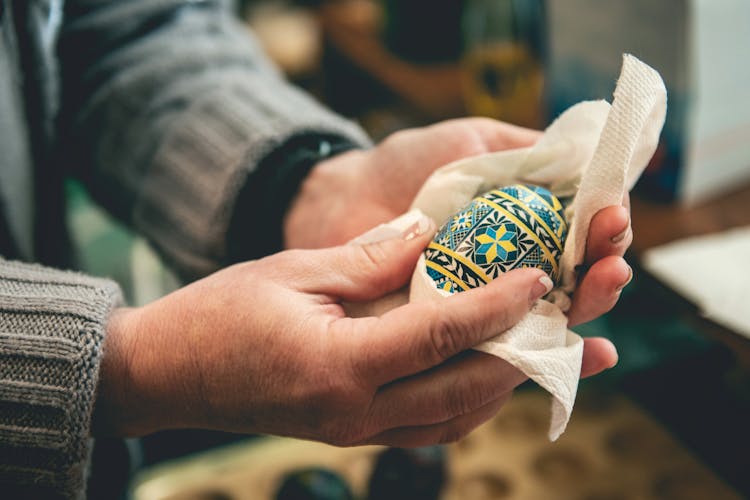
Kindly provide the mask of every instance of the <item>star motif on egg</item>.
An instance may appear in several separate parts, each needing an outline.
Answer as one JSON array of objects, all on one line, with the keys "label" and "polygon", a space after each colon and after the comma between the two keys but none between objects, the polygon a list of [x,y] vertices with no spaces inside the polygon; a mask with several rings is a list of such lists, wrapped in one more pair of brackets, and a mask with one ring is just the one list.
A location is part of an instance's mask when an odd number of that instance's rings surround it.
[{"label": "star motif on egg", "polygon": [[517,259],[518,244],[517,237],[517,227],[511,223],[504,223],[496,226],[488,226],[477,230],[475,237],[475,257],[478,264],[488,264]]},{"label": "star motif on egg", "polygon": [[447,219],[425,251],[425,261],[426,271],[438,289],[448,293],[459,292],[480,286],[515,268],[533,267],[543,270],[554,280],[558,280],[560,275],[560,258],[563,251],[567,229],[562,202],[546,189],[535,185],[516,184],[491,190],[477,196],[466,206]]}]

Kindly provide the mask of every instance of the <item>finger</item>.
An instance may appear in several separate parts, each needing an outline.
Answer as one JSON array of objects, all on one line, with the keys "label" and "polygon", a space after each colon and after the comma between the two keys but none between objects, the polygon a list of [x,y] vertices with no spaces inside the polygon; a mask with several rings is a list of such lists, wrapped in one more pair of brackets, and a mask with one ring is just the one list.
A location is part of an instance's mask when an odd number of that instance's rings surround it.
[{"label": "finger", "polygon": [[568,314],[568,326],[571,327],[591,320],[611,310],[619,298],[621,290],[632,280],[632,270],[623,258],[618,256],[608,256],[594,263],[584,276],[574,294],[572,304]]},{"label": "finger", "polygon": [[363,245],[348,245],[326,249],[299,251],[299,257],[290,256],[296,261],[288,266],[295,277],[294,283],[300,291],[332,295],[345,300],[354,302],[374,299],[399,288],[407,283],[420,256],[435,231],[435,224],[430,218],[424,217],[408,228],[398,237]]},{"label": "finger", "polygon": [[616,349],[612,342],[604,338],[588,338],[584,339],[584,350],[581,371],[581,377],[584,378],[595,375],[607,369],[613,368],[618,363],[618,354]]},{"label": "finger", "polygon": [[610,206],[601,210],[592,218],[588,234],[586,249],[586,263],[589,265],[609,255],[623,256],[625,252],[632,242],[632,233],[630,222],[629,210],[622,206]]},{"label": "finger", "polygon": [[356,335],[341,335],[351,341],[353,369],[362,377],[362,383],[375,383],[379,386],[396,379],[426,370],[512,327],[528,312],[534,302],[550,290],[552,283],[545,273],[537,269],[518,269],[505,274],[483,287],[461,292],[441,300],[427,303],[411,303],[392,310],[378,318],[363,318],[346,322],[346,318],[337,321],[332,326],[341,325],[348,328],[354,326]]},{"label": "finger", "polygon": [[398,381],[381,388],[374,397],[368,419],[373,429],[384,429],[397,427],[429,425],[448,421],[462,415],[471,413],[515,389],[519,384],[526,380],[526,375],[506,361],[482,352],[472,351],[455,357],[438,367]]},{"label": "finger", "polygon": [[[398,427],[381,432],[366,441],[367,443],[403,447],[413,447],[457,441],[469,434],[472,430],[493,417],[507,402],[512,396],[512,390],[503,393],[496,399],[469,413],[436,424]],[[614,366],[617,361],[617,352],[611,342],[602,338],[586,338],[584,342],[584,355],[581,373],[582,377],[592,376]]]},{"label": "finger", "polygon": [[455,442],[467,436],[470,432],[496,415],[512,396],[508,393],[472,412],[443,423],[424,426],[395,428],[383,432],[367,440],[367,444],[376,444],[400,447],[416,447]]},{"label": "finger", "polygon": [[470,122],[474,129],[480,136],[490,151],[499,151],[531,146],[536,143],[541,136],[542,132],[487,118],[470,118]]}]

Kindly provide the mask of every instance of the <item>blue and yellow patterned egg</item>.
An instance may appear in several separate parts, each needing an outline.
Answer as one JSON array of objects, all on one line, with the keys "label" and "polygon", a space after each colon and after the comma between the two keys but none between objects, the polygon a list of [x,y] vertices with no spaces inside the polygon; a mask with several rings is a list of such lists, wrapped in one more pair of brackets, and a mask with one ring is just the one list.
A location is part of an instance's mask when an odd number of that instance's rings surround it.
[{"label": "blue and yellow patterned egg", "polygon": [[535,267],[543,269],[556,283],[560,275],[559,265],[568,228],[564,215],[564,208],[559,199],[546,189],[532,185],[518,184],[490,191],[472,200],[470,204],[450,218],[440,229],[425,252],[427,272],[438,288],[453,293],[484,285],[501,274],[516,268]]}]

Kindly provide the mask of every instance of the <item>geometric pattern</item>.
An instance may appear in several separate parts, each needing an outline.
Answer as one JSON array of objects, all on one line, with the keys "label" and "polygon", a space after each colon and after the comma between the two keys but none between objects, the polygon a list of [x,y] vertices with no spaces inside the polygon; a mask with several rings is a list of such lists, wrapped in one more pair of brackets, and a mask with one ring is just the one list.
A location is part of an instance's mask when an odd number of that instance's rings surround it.
[{"label": "geometric pattern", "polygon": [[564,207],[557,197],[540,186],[517,184],[488,192],[474,199],[471,203],[448,220],[439,230],[425,252],[427,272],[438,288],[452,293],[484,285],[501,274],[520,267],[536,267],[542,269],[556,282],[559,277],[559,262],[568,228],[564,216]]},{"label": "geometric pattern", "polygon": [[480,228],[475,232],[474,239],[474,250],[477,263],[482,264],[516,260],[518,253],[518,230],[515,224],[509,222],[495,226],[487,226]]}]

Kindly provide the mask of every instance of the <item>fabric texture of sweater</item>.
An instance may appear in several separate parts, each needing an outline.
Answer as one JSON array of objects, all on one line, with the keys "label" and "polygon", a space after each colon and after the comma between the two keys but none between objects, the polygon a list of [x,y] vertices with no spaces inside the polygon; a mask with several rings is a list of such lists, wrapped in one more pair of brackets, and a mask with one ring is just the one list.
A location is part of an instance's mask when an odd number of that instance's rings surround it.
[{"label": "fabric texture of sweater", "polygon": [[[228,224],[239,219],[234,211],[238,195],[247,184],[273,177],[274,186],[284,186],[284,180],[257,172],[274,166],[263,160],[296,137],[320,137],[352,147],[367,147],[370,141],[358,126],[332,113],[289,84],[264,57],[249,33],[234,20],[228,2],[204,0],[0,0],[0,255],[0,333],[0,492],[13,496],[83,498],[91,446],[90,425],[108,313],[122,301],[116,283],[26,262],[65,263],[63,178],[70,175],[81,179],[96,200],[147,238],[171,266],[187,281],[217,270],[226,259]],[[300,180],[288,167],[290,184]],[[254,226],[252,213],[247,215],[248,229]]]}]

